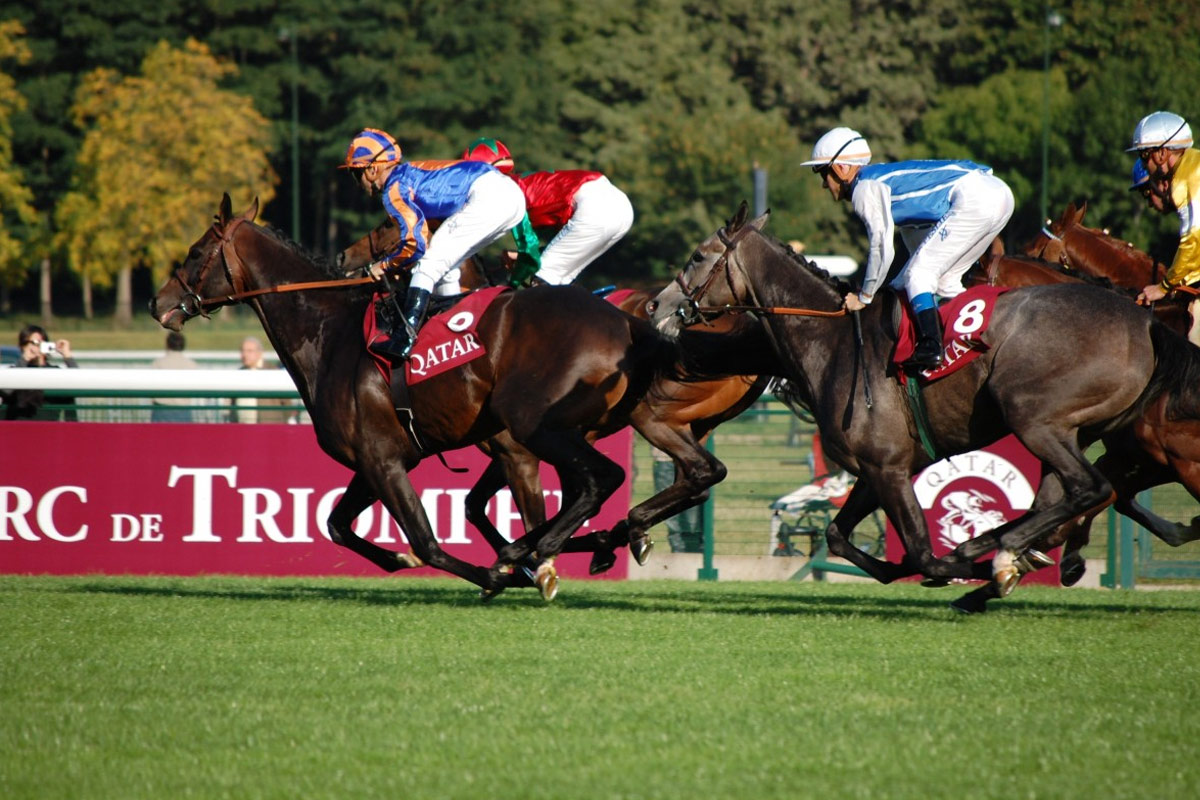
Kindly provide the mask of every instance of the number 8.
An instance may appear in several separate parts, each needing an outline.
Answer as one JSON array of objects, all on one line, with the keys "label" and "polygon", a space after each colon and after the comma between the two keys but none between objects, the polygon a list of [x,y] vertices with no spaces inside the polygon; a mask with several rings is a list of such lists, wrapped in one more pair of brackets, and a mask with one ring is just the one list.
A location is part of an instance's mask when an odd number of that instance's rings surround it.
[{"label": "number 8", "polygon": [[960,334],[970,334],[982,328],[984,321],[982,313],[986,307],[986,302],[982,299],[976,299],[969,302],[962,307],[952,326],[955,331]]}]

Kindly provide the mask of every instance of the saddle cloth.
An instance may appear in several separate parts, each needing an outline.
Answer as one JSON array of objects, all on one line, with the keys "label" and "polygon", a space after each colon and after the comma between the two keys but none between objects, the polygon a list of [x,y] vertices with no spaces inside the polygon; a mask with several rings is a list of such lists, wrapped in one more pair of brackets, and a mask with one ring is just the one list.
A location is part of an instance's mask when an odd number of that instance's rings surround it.
[{"label": "saddle cloth", "polygon": [[[406,379],[410,386],[469,362],[485,354],[486,350],[476,334],[476,325],[491,302],[503,292],[511,290],[507,287],[499,286],[477,290],[464,295],[461,300],[429,318],[419,330],[416,343],[406,364]],[[393,364],[389,359],[370,349],[372,344],[387,337],[387,333],[379,329],[375,305],[384,296],[378,293],[368,306],[364,319],[364,340],[377,366],[390,385]]]},{"label": "saddle cloth", "polygon": [[[943,364],[936,369],[919,372],[922,382],[932,382],[955,372],[979,356],[987,347],[980,338],[988,327],[996,298],[1007,291],[1007,287],[981,286],[969,289],[938,308],[943,330]],[[893,361],[898,365],[910,357],[915,348],[916,336],[911,309],[906,300],[901,304],[903,309],[898,328],[898,341],[893,354]],[[906,383],[907,375],[903,370],[897,369],[901,381]]]}]

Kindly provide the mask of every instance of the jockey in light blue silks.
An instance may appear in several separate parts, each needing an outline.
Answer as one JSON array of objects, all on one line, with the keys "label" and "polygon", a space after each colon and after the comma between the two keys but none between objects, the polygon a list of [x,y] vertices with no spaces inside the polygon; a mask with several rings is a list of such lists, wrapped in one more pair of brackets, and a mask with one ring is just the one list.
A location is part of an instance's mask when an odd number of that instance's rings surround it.
[{"label": "jockey in light blue silks", "polygon": [[921,160],[872,165],[869,144],[857,131],[839,126],[818,139],[807,165],[820,175],[835,200],[848,200],[867,228],[869,247],[862,291],[846,295],[845,306],[851,312],[865,307],[879,290],[893,260],[893,233],[897,226],[912,255],[890,285],[906,291],[913,313],[918,336],[915,352],[903,366],[908,370],[928,370],[940,366],[942,355],[941,331],[935,294],[947,299],[963,292],[962,275],[984,252],[1009,220],[1015,204],[1010,188],[985,166],[968,161]]}]

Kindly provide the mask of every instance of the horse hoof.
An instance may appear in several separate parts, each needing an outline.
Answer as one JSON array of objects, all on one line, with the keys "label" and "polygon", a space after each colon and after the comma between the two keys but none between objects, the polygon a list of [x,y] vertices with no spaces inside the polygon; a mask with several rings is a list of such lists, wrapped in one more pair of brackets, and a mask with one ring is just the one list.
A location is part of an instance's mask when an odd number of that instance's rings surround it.
[{"label": "horse hoof", "polygon": [[544,600],[547,602],[553,601],[557,595],[559,584],[558,576],[553,564],[546,562],[539,566],[536,574],[535,581]]},{"label": "horse hoof", "polygon": [[424,562],[411,553],[397,553],[396,558],[400,569],[417,568],[424,566]]},{"label": "horse hoof", "polygon": [[940,588],[950,585],[951,580],[947,578],[933,577],[927,577],[921,581],[921,586],[928,588]]},{"label": "horse hoof", "polygon": [[484,604],[491,603],[489,602],[504,590],[502,589],[492,589],[484,588],[480,590],[479,597]]},{"label": "horse hoof", "polygon": [[1060,584],[1065,587],[1073,586],[1081,580],[1086,571],[1086,566],[1084,560],[1080,557],[1065,557],[1060,565]]},{"label": "horse hoof", "polygon": [[1015,565],[998,570],[993,576],[993,580],[996,582],[998,589],[998,596],[1002,598],[1009,596],[1020,580],[1021,574]]},{"label": "horse hoof", "polygon": [[632,554],[639,566],[644,566],[648,559],[654,545],[652,540],[646,536],[630,541],[630,547]]},{"label": "horse hoof", "polygon": [[613,567],[616,561],[616,556],[615,552],[611,550],[605,551],[597,551],[593,555],[589,565],[589,575],[597,575],[605,572]]},{"label": "horse hoof", "polygon": [[1028,573],[1043,568],[1055,565],[1054,560],[1044,553],[1038,550],[1030,548],[1025,551],[1016,557],[1015,563],[1022,573]]}]

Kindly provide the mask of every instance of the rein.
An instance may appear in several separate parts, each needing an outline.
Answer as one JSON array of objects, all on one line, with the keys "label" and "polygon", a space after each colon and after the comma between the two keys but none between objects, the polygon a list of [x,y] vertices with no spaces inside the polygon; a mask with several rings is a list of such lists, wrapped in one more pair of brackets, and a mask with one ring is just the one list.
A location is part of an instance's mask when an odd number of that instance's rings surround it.
[{"label": "rein", "polygon": [[174,275],[185,291],[178,307],[188,317],[200,316],[209,317],[205,308],[220,304],[240,302],[250,298],[264,295],[309,290],[319,288],[329,288],[355,286],[373,282],[371,277],[323,280],[281,285],[251,290],[245,290],[244,263],[236,251],[233,241],[235,231],[247,220],[239,217],[231,222],[221,234],[220,246],[212,250],[196,276],[196,284],[201,285],[218,252],[220,252],[230,281],[235,288],[235,293],[205,299],[188,283],[181,267],[177,268]]},{"label": "rein", "polygon": [[726,313],[739,313],[752,312],[769,315],[825,317],[845,316],[848,312],[844,307],[831,311],[803,308],[734,304],[718,306],[700,306],[697,300],[706,294],[718,274],[723,274],[735,298],[737,294],[730,267],[730,257],[737,245],[753,228],[745,225],[730,237],[726,235],[724,227],[717,232],[717,236],[725,246],[725,250],[713,265],[704,281],[697,287],[688,287],[682,271],[676,275],[675,281],[683,291],[690,312],[684,315],[682,307],[678,313],[692,324],[705,314],[714,316]]}]

